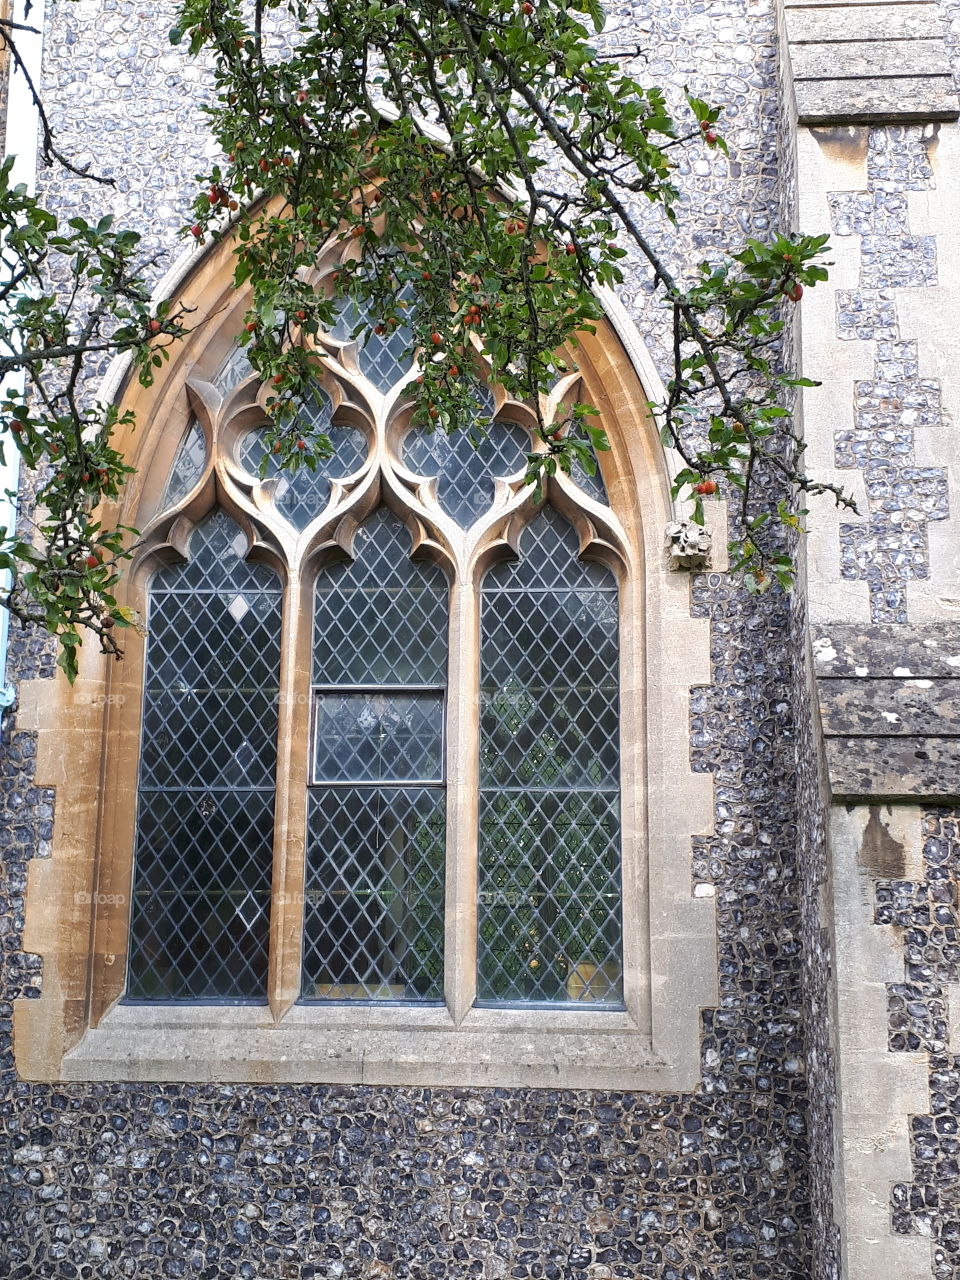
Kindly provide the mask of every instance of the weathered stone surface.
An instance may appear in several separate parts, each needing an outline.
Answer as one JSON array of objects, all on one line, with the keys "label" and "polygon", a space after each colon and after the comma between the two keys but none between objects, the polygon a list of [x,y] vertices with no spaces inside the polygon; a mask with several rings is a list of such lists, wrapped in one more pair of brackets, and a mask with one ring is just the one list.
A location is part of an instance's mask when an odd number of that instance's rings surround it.
[{"label": "weathered stone surface", "polygon": [[915,800],[919,798],[946,803],[960,802],[960,739],[921,737],[850,737],[828,738],[825,745],[833,795],[836,800]]},{"label": "weathered stone surface", "polygon": [[837,677],[960,678],[960,623],[941,623],[907,628],[896,624],[855,625],[817,625],[812,628],[814,660],[818,677]]},{"label": "weathered stone surface", "polygon": [[960,733],[960,681],[948,679],[896,679],[864,678],[822,680],[819,685],[821,715],[825,732],[832,736],[941,736]]},{"label": "weathered stone surface", "polygon": [[930,36],[931,32],[939,28],[939,14],[936,5],[911,3],[902,5],[864,1],[852,17],[849,7],[804,6],[793,3],[786,7],[787,30],[791,45],[795,42],[822,42],[855,38],[860,41],[917,39]]},{"label": "weathered stone surface", "polygon": [[918,122],[956,119],[960,113],[960,106],[952,77],[947,75],[889,77],[885,79],[860,78],[807,80],[795,83],[799,122],[807,124],[895,122]]},{"label": "weathered stone surface", "polygon": [[809,124],[925,121],[956,118],[959,109],[943,25],[938,4],[879,3],[875,0],[858,0],[842,4],[818,3],[814,0],[791,0],[784,8],[800,121]]},{"label": "weathered stone surface", "polygon": [[950,71],[942,39],[872,40],[849,39],[850,34],[860,35],[858,22],[846,39],[791,45],[791,58],[796,81],[867,77],[949,76]]}]

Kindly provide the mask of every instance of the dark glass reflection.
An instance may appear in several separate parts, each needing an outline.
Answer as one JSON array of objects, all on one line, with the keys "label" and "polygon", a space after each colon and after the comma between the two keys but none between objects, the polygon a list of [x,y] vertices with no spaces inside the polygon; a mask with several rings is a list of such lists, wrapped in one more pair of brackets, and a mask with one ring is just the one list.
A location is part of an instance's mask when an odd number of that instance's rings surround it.
[{"label": "dark glass reflection", "polygon": [[622,945],[619,800],[618,588],[611,574],[601,566],[579,561],[577,534],[555,511],[548,507],[524,530],[519,561],[495,566],[483,581],[481,624],[481,766],[478,938],[478,1003],[531,1002],[622,1005]]},{"label": "dark glass reflection", "polygon": [[356,531],[353,562],[333,566],[321,574],[316,584],[314,642],[314,781],[309,794],[303,984],[303,999],[329,1001],[440,1001],[443,993],[445,798],[443,783],[443,700],[447,663],[447,583],[439,567],[410,559],[411,539],[397,516],[382,508]]},{"label": "dark glass reflection", "polygon": [[127,998],[146,1001],[255,1000],[265,998],[274,811],[281,592],[277,576],[265,567],[246,563],[244,534],[223,512],[216,512],[193,533],[189,563],[160,570],[151,583]]}]

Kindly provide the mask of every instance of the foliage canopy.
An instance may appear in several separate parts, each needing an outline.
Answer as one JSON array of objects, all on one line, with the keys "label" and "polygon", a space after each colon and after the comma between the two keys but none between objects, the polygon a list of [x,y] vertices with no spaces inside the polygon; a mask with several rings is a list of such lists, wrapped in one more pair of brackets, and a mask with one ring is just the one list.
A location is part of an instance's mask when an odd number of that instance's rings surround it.
[{"label": "foliage canopy", "polygon": [[[751,240],[727,260],[689,265],[682,280],[671,274],[647,233],[652,206],[668,226],[684,217],[675,164],[682,147],[724,151],[720,107],[688,94],[680,119],[669,112],[665,93],[630,74],[628,61],[603,51],[603,11],[596,0],[424,0],[414,4],[366,0],[185,0],[170,39],[209,68],[214,92],[206,113],[223,157],[202,175],[186,237],[235,236],[236,282],[251,298],[242,335],[253,368],[270,387],[270,445],[288,467],[315,466],[330,448],[323,435],[306,433],[295,412],[317,372],[314,339],[349,305],[360,330],[407,331],[420,360],[415,412],[438,429],[455,430],[472,401],[476,361],[488,361],[490,378],[536,409],[565,366],[559,354],[602,315],[596,286],[618,287],[628,259],[645,263],[672,337],[673,363],[665,403],[655,406],[663,440],[684,458],[675,489],[693,494],[695,520],[703,520],[702,498],[717,492],[739,494],[733,560],[754,590],[793,578],[784,530],[798,527],[805,493],[827,491],[849,505],[846,495],[805,475],[786,401],[799,381],[780,365],[785,317],[806,287],[824,279],[825,237],[778,234],[767,243]],[[61,665],[72,675],[84,627],[117,653],[116,628],[132,622],[112,593],[134,535],[99,523],[100,503],[115,497],[129,469],[111,445],[117,411],[80,395],[86,363],[108,352],[129,352],[147,382],[190,321],[168,302],[152,307],[134,233],[72,219],[65,228],[21,187],[10,186],[8,161],[0,172],[0,229],[4,235],[0,317],[0,373],[25,372],[25,392],[8,392],[2,410],[25,463],[40,470],[36,539],[0,530],[0,566],[12,575],[5,603],[20,619],[40,621],[61,639]],[[578,461],[589,470],[606,442],[587,404],[570,403],[561,424],[541,420],[540,440],[529,458],[528,481],[536,486]],[[346,244],[332,293],[318,290],[313,266],[332,239]],[[51,274],[62,285],[54,297],[43,292]],[[9,23],[0,32],[9,45],[17,38]]]}]

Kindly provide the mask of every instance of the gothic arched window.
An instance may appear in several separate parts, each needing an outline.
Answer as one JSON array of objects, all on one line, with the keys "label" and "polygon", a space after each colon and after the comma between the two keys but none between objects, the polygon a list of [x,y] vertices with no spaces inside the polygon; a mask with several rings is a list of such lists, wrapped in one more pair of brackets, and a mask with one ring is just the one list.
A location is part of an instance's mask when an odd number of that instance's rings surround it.
[{"label": "gothic arched window", "polygon": [[[228,394],[218,417],[190,424],[167,481],[161,527],[191,507],[212,463],[220,481],[216,508],[179,526],[187,560],[157,569],[150,581],[136,844],[125,1001],[266,1001],[271,972],[287,975],[286,1002],[442,1003],[454,984],[480,1008],[523,1003],[623,1007],[619,791],[618,584],[611,569],[581,556],[579,534],[554,505],[535,505],[522,477],[535,438],[533,414],[476,379],[475,418],[455,437],[410,425],[410,373],[393,340],[371,335],[361,349],[332,333],[315,400],[302,411],[331,434],[334,454],[320,469],[285,474],[263,465],[262,426],[246,427],[255,383],[232,358],[218,379]],[[560,497],[586,530],[586,507],[615,527],[601,483],[570,480]],[[301,765],[275,805],[278,740],[286,735]],[[285,591],[276,567],[246,561],[250,537],[281,560]],[[290,929],[271,935],[272,897],[279,887]],[[277,876],[290,834],[303,855]],[[476,954],[475,975],[451,960]],[[227,510],[251,522],[247,534]]]},{"label": "gothic arched window", "polygon": [[[354,317],[317,339],[315,395],[300,411],[330,436],[334,453],[315,471],[280,472],[263,447],[266,394],[232,339],[244,321],[225,242],[199,268],[182,300],[221,325],[200,325],[152,390],[121,390],[141,424],[122,444],[138,473],[115,519],[143,531],[121,602],[147,619],[144,637],[128,631],[125,661],[108,666],[86,649],[77,685],[24,685],[21,716],[39,729],[37,783],[58,788],[51,858],[32,867],[26,938],[44,960],[44,998],[17,1006],[17,1058],[25,1074],[47,1078],[293,1080],[681,1088],[699,1069],[697,1007],[712,1001],[715,941],[709,900],[691,894],[691,837],[711,828],[710,781],[689,770],[689,685],[709,678],[706,625],[690,618],[685,583],[668,569],[660,537],[671,515],[664,462],[633,367],[609,326],[575,353],[582,369],[560,381],[540,409],[551,422],[574,397],[597,404],[613,445],[597,474],[550,477],[541,500],[524,483],[527,453],[540,447],[536,413],[490,384],[480,350],[474,354],[474,413],[451,437],[413,423],[410,385],[418,373],[395,335],[353,340]],[[338,245],[316,272],[321,289],[349,247]]]}]

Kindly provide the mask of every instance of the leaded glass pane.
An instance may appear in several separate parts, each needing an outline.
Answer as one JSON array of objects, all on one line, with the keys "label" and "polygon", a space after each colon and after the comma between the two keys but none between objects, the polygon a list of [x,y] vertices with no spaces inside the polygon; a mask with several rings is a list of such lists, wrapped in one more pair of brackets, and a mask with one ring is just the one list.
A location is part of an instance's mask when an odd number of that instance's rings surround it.
[{"label": "leaded glass pane", "polygon": [[[381,393],[386,394],[409,370],[412,364],[411,346],[412,332],[407,324],[401,324],[386,333],[377,335],[370,327],[362,329],[356,339],[358,346],[358,364],[361,372]],[[365,323],[353,299],[344,299],[340,305],[337,321],[329,335],[340,342],[349,342],[360,324]],[[398,301],[409,304],[413,297],[412,289],[406,288],[398,296]],[[409,315],[409,305],[400,313],[405,317]]]},{"label": "leaded glass pane", "polygon": [[387,684],[445,685],[447,660],[447,582],[439,566],[410,559],[411,540],[398,517],[383,507],[356,531],[354,546],[355,560],[326,568],[316,583],[313,682],[324,686]]},{"label": "leaded glass pane", "polygon": [[212,380],[213,384],[223,397],[227,396],[230,392],[254,372],[249,360],[246,348],[235,344],[231,348]]},{"label": "leaded glass pane", "polygon": [[618,588],[611,574],[601,566],[579,560],[577,534],[549,507],[523,533],[520,560],[492,568],[483,581],[481,615],[481,730],[478,1003],[521,1001],[622,1006],[622,944],[620,870],[618,666]]},{"label": "leaded glass pane", "polygon": [[[268,457],[264,478],[276,480],[274,502],[278,510],[296,529],[303,530],[324,508],[329,500],[331,479],[344,479],[358,470],[366,459],[368,450],[366,438],[362,431],[354,427],[332,424],[332,405],[328,397],[318,389],[313,400],[301,408],[299,417],[309,429],[322,432],[329,437],[333,450],[332,456],[321,461],[314,472],[304,465],[293,473],[281,467],[271,453]],[[240,444],[239,461],[249,473],[259,475],[261,462],[265,456],[264,431],[258,430],[248,434]]]},{"label": "leaded glass pane", "polygon": [[178,451],[162,501],[161,508],[172,506],[182,501],[198,482],[203,472],[206,460],[206,444],[202,428],[196,420],[192,419]]},{"label": "leaded glass pane", "polygon": [[440,781],[442,777],[442,735],[443,701],[440,692],[365,691],[359,692],[324,691],[316,693],[314,776],[315,783]]},{"label": "leaded glass pane", "polygon": [[[594,470],[593,474],[588,474],[581,461],[575,461],[571,469],[571,477],[584,493],[598,502],[608,506],[608,498],[599,465]],[[594,451],[594,458],[596,461],[596,455]]]},{"label": "leaded glass pane", "polygon": [[267,567],[246,563],[243,531],[222,512],[215,513],[193,532],[188,563],[159,570],[151,582],[138,805],[138,829],[131,923],[128,998],[142,1000],[264,999],[265,993],[273,836],[281,595],[278,579]]},{"label": "leaded glass pane", "polygon": [[358,1000],[441,1001],[443,994],[443,929],[445,838],[445,796],[440,788],[351,787],[313,789],[309,797],[303,988],[303,998],[328,1001]]},{"label": "leaded glass pane", "polygon": [[447,583],[439,567],[410,559],[411,539],[399,518],[383,507],[356,532],[353,561],[328,567],[318,578],[315,597],[314,678],[316,685],[314,779],[309,798],[303,998],[317,1000],[438,1000],[442,997],[445,818],[442,693],[447,667]]},{"label": "leaded glass pane", "polygon": [[469,527],[491,506],[494,496],[494,479],[512,476],[525,469],[530,443],[528,432],[517,423],[489,421],[493,405],[492,395],[486,387],[478,384],[476,409],[471,421],[462,423],[450,436],[440,429],[432,431],[421,428],[410,431],[402,442],[402,461],[414,472],[425,477],[438,477],[438,499],[440,507],[463,528]]}]

